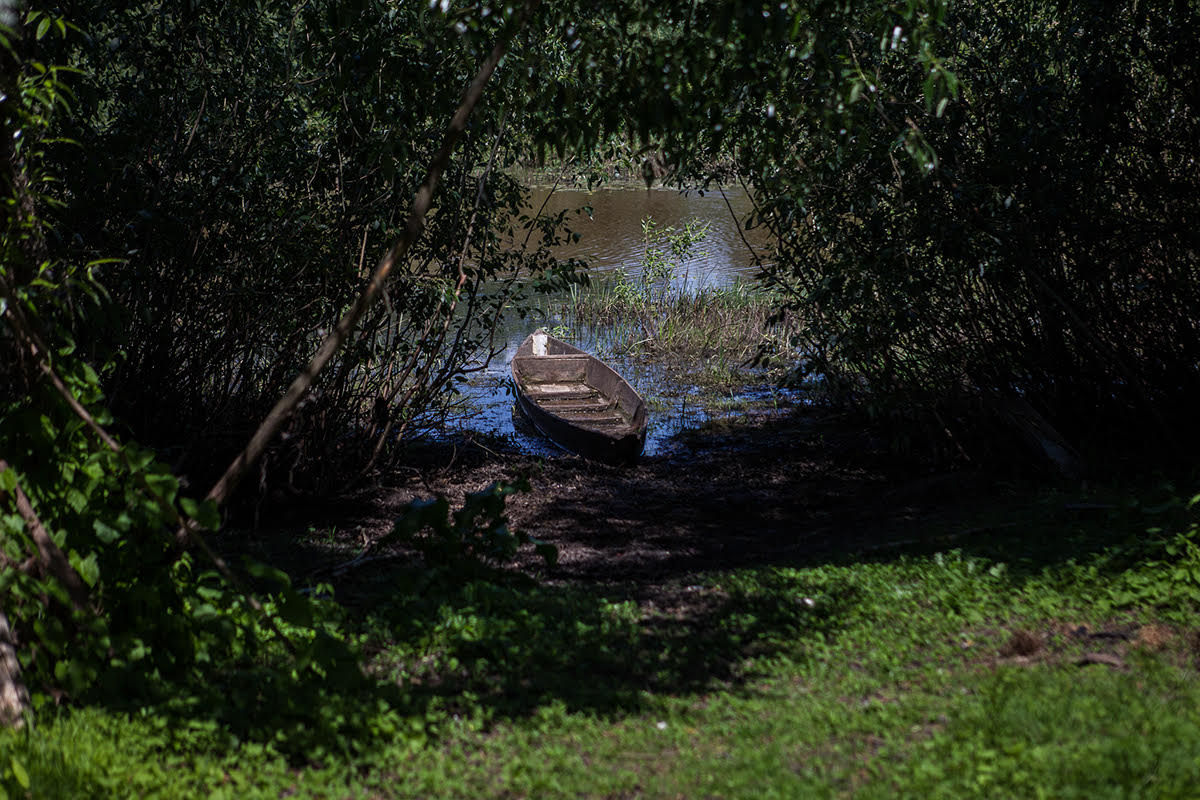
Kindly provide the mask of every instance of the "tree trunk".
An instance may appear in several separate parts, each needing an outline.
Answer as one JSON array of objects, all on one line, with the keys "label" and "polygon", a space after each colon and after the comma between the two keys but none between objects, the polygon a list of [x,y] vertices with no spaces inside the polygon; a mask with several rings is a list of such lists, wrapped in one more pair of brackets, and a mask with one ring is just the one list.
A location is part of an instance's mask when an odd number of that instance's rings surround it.
[{"label": "tree trunk", "polygon": [[20,667],[10,626],[6,615],[0,609],[0,726],[18,728],[22,727],[31,710],[28,692],[22,680]]}]

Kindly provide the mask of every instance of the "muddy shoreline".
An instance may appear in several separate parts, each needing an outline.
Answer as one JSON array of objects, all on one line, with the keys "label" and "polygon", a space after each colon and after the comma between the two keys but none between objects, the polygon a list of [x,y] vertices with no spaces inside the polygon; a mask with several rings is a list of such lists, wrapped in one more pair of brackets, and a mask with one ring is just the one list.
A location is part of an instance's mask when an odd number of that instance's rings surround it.
[{"label": "muddy shoreline", "polygon": [[549,457],[531,456],[467,437],[414,453],[412,462],[374,487],[340,499],[305,502],[299,499],[263,510],[266,523],[253,537],[225,541],[228,545],[286,569],[299,583],[332,582],[343,602],[367,595],[393,570],[419,566],[419,555],[399,549],[374,548],[409,502],[442,494],[457,508],[467,493],[482,490],[496,481],[528,476],[532,491],[512,496],[506,509],[510,525],[559,548],[558,564],[548,568],[527,546],[512,567],[544,581],[629,584],[640,595],[704,572],[760,564],[800,564],[808,561],[946,540],[987,485],[980,475],[965,472],[935,473],[891,454],[885,443],[836,415],[810,407],[748,414],[738,419],[682,432],[662,452],[628,468],[607,467],[564,453]]}]

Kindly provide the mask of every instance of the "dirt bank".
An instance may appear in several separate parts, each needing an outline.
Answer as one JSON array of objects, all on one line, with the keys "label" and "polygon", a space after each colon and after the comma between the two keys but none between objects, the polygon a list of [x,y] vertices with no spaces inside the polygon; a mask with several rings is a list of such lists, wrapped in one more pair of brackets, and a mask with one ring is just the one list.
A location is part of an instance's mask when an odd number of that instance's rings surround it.
[{"label": "dirt bank", "polygon": [[[522,554],[517,565],[549,580],[658,583],[700,571],[761,563],[796,563],[812,557],[880,549],[926,537],[953,535],[953,524],[981,489],[979,478],[965,473],[933,474],[889,453],[886,444],[826,413],[803,409],[783,414],[761,413],[678,435],[666,451],[631,468],[611,468],[565,454],[543,459],[497,449],[494,444],[465,440],[415,453],[409,467],[388,477],[386,484],[338,502],[290,503],[270,512],[272,535],[259,536],[259,555],[290,570],[294,575],[325,574],[383,536],[409,501],[442,493],[457,507],[466,493],[481,490],[494,481],[528,475],[533,490],[509,500],[510,524],[559,547],[558,566],[546,568],[530,553]],[[371,552],[376,557],[405,560],[404,552]]]}]

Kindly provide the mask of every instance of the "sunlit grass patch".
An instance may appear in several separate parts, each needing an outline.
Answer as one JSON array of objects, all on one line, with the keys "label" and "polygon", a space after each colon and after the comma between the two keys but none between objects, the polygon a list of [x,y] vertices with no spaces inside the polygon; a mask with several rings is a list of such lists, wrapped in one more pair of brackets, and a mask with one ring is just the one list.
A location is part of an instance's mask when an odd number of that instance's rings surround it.
[{"label": "sunlit grass patch", "polygon": [[337,622],[345,639],[362,643],[368,688],[330,699],[379,708],[367,721],[329,734],[357,739],[327,743],[318,759],[286,758],[270,739],[234,736],[213,718],[79,708],[46,713],[35,729],[0,735],[0,784],[10,796],[69,797],[132,795],[459,797],[1066,797],[1185,796],[1200,778],[1200,691],[1197,605],[1189,592],[1195,530],[1185,508],[1115,507],[1101,519],[1062,516],[1060,497],[1022,496],[1019,508],[999,503],[968,523],[971,537],[931,528],[925,543],[783,563],[680,575],[650,583],[536,583],[508,572],[468,577],[416,568],[399,571]]}]

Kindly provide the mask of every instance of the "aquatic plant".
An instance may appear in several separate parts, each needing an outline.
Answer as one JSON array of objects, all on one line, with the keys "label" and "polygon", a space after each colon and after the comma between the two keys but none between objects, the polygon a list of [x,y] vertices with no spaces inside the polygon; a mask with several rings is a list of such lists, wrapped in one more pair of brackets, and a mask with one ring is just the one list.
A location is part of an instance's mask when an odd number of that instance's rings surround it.
[{"label": "aquatic plant", "polygon": [[693,285],[685,267],[709,232],[709,224],[693,219],[680,226],[661,226],[649,217],[642,220],[644,250],[641,268],[636,275],[620,268],[608,279],[572,289],[561,311],[571,320],[565,327],[602,326],[606,329],[605,341],[614,353],[650,355],[693,360],[718,360],[729,363],[745,362],[762,353],[779,353],[789,339],[790,318],[775,319],[780,297],[742,279],[725,286]]}]

